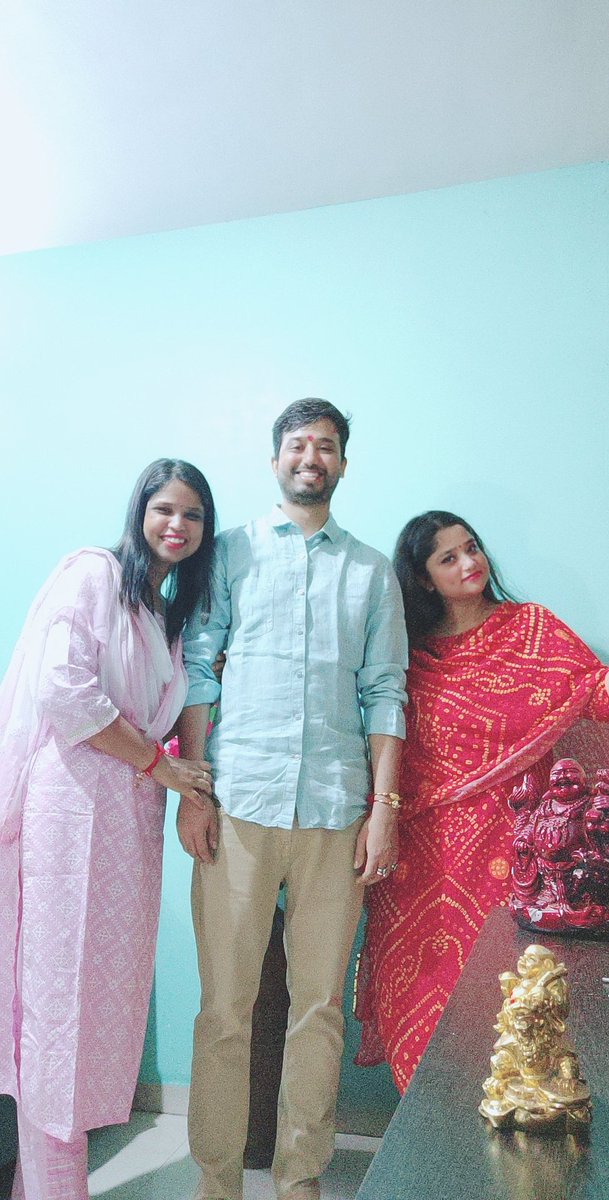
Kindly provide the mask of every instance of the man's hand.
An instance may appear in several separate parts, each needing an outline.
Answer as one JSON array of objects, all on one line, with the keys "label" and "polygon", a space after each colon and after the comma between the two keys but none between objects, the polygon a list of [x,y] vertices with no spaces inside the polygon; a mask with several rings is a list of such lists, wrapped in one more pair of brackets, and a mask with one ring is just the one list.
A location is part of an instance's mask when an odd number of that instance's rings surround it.
[{"label": "man's hand", "polygon": [[360,874],[360,878],[363,884],[372,885],[389,876],[397,863],[399,847],[397,812],[387,805],[378,802],[373,805],[371,814],[364,823],[357,840],[354,867]]},{"label": "man's hand", "polygon": [[202,797],[196,802],[182,796],[177,813],[177,825],[178,835],[183,848],[192,857],[206,863],[213,863],[218,843],[218,822],[216,808],[210,799]]}]

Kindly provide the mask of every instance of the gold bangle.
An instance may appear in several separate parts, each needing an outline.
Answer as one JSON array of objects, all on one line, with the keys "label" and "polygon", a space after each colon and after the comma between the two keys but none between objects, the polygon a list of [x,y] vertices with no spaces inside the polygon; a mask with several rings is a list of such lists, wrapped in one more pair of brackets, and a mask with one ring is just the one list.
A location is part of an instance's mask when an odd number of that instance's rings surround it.
[{"label": "gold bangle", "polygon": [[375,792],[373,795],[373,802],[380,802],[390,807],[395,810],[399,810],[401,808],[402,800],[401,796],[394,792]]}]

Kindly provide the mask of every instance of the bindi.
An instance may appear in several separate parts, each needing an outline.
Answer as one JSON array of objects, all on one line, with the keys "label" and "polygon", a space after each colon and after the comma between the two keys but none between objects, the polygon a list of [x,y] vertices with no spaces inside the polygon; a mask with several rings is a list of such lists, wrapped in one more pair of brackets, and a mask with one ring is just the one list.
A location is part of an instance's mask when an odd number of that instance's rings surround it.
[{"label": "bindi", "polygon": [[314,440],[314,439],[313,435],[309,434],[308,436],[307,434],[307,441],[309,442],[313,442]]}]

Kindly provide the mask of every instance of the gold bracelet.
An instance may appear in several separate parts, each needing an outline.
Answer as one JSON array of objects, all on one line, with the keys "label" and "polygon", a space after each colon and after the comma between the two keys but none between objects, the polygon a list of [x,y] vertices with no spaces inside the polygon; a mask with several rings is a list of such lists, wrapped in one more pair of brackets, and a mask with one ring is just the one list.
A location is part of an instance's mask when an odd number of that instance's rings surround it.
[{"label": "gold bracelet", "polygon": [[395,810],[400,810],[402,803],[402,799],[400,795],[394,792],[373,792],[373,802],[377,801],[386,805]]}]

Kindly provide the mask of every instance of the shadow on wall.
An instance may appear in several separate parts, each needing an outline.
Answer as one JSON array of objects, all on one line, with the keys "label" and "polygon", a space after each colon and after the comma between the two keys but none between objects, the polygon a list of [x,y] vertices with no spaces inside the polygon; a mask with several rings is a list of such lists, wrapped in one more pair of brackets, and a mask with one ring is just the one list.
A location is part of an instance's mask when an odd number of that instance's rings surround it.
[{"label": "shadow on wall", "polygon": [[365,1068],[356,1066],[353,1061],[359,1047],[361,1026],[353,1014],[353,998],[357,956],[362,947],[366,917],[362,916],[351,957],[346,979],[344,1005],[345,1025],[345,1047],[341,1069],[341,1081],[337,1106],[337,1129],[342,1132],[382,1138],[400,1099],[387,1063],[375,1067]]},{"label": "shadow on wall", "polygon": [[15,1101],[9,1096],[0,1096],[0,1168],[4,1167],[6,1163],[10,1162],[15,1158],[17,1145],[16,1116]]},{"label": "shadow on wall", "polygon": [[[145,1078],[149,1081],[160,1081],[160,1071],[157,1052],[158,1038],[157,988],[157,970],[155,966],[153,978],[145,1039],[142,1056],[142,1061],[146,1066]],[[140,1076],[143,1071],[140,1066]]]},{"label": "shadow on wall", "polygon": [[12,1184],[13,1170],[17,1148],[16,1112],[14,1099],[7,1096],[0,1096],[0,1200],[10,1197]]}]

